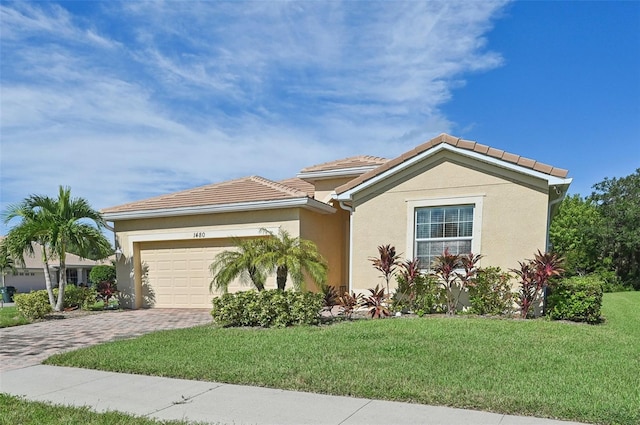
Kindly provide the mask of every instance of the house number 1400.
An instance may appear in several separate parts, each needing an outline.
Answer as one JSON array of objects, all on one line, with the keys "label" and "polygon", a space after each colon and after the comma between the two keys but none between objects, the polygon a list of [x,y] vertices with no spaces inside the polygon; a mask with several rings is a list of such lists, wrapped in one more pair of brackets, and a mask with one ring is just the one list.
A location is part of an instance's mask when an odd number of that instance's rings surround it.
[{"label": "house number 1400", "polygon": [[193,237],[194,238],[205,238],[205,232],[194,232]]}]

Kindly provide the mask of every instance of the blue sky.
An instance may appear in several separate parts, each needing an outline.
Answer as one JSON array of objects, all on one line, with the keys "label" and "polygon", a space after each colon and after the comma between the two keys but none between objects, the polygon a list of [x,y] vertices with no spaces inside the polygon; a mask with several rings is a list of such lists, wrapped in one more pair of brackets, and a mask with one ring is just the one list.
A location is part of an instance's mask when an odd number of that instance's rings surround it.
[{"label": "blue sky", "polygon": [[71,186],[73,195],[85,197],[97,209],[201,185],[253,174],[276,180],[293,176],[304,166],[353,155],[368,154],[391,158],[442,132],[469,139],[569,170],[574,180],[570,193],[590,194],[591,186],[607,177],[623,177],[640,168],[640,2],[177,2],[0,2],[0,137],[1,209],[33,193],[55,196],[59,184]]}]

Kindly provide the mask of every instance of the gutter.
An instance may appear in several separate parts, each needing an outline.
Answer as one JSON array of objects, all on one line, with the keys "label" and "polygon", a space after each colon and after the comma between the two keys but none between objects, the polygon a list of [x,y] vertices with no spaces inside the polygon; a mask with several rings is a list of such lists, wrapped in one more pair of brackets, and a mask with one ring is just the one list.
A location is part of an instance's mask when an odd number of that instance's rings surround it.
[{"label": "gutter", "polygon": [[230,204],[197,206],[193,207],[183,207],[164,209],[157,209],[142,211],[135,211],[103,213],[103,218],[107,221],[111,221],[166,217],[184,216],[206,214],[274,209],[289,208],[300,208],[309,209],[324,214],[336,213],[336,209],[329,205],[311,198],[305,197],[303,198],[298,198],[279,200],[246,202]]}]

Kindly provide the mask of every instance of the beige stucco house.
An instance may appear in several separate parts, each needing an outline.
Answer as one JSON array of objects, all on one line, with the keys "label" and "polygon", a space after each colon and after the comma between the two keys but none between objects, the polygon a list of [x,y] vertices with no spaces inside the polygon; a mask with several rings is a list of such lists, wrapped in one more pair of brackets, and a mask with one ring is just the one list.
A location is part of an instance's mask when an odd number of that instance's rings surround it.
[{"label": "beige stucco house", "polygon": [[[42,259],[42,247],[35,243],[33,246],[34,255],[25,254],[23,259],[25,264],[15,263],[15,270],[6,272],[5,279],[5,285],[15,287],[18,293],[26,293],[37,290],[42,290],[46,288],[44,270]],[[113,257],[96,261],[83,258],[71,253],[67,253],[65,261],[67,282],[78,285],[85,285],[91,283],[89,277],[92,268],[98,265],[107,264],[111,264]],[[49,271],[53,287],[57,287],[60,279],[60,265],[59,260],[54,258],[49,260]]]},{"label": "beige stucco house", "polygon": [[[117,263],[118,284],[123,296],[122,302],[129,307],[209,308],[212,296],[208,290],[211,277],[208,267],[217,253],[233,247],[231,238],[261,237],[260,228],[275,231],[281,227],[293,235],[314,241],[329,264],[329,283],[342,292],[346,290],[364,291],[382,280],[367,258],[377,255],[377,245],[392,244],[407,258],[418,257],[425,266],[446,247],[453,253],[473,252],[482,254],[481,266],[516,267],[518,262],[546,248],[549,221],[571,183],[566,171],[477,143],[443,134],[391,160],[369,156],[352,157],[305,168],[294,178],[277,182],[254,176],[210,185],[105,209],[105,219],[114,223],[116,245],[123,255]],[[239,290],[243,287],[236,282],[229,290]],[[275,288],[273,276],[266,285]]]}]

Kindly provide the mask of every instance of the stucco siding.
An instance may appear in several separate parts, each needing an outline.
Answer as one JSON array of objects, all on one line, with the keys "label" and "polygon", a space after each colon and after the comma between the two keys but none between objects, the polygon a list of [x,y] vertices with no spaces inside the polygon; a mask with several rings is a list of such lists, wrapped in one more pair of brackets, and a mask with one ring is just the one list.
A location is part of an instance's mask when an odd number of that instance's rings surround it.
[{"label": "stucco siding", "polygon": [[[346,237],[348,230],[348,213],[343,210],[339,210],[334,214],[322,215],[302,210],[300,218],[300,237],[315,242],[320,252],[327,261],[329,266],[327,283],[339,290],[341,286],[346,286],[348,277],[347,272],[347,258],[346,254],[348,249]],[[314,285],[307,283],[307,289],[314,289]]]},{"label": "stucco siding", "polygon": [[432,206],[477,203],[474,220],[474,250],[484,256],[481,266],[498,266],[505,270],[517,266],[517,261],[530,258],[537,249],[545,250],[548,197],[546,182],[529,176],[448,152],[444,152],[432,156],[354,195],[353,232],[352,289],[364,290],[384,281],[367,259],[377,255],[377,246],[392,243],[405,259],[415,257],[413,242],[413,210],[415,206]]},{"label": "stucco siding", "polygon": [[[211,263],[216,253],[222,251],[224,246],[231,249],[230,237],[260,237],[260,228],[266,228],[275,232],[280,226],[294,236],[299,236],[299,209],[294,209],[271,210],[161,218],[138,220],[125,220],[115,222],[117,244],[123,252],[123,259],[117,262],[118,287],[121,292],[121,301],[124,307],[138,308],[150,305],[149,289],[144,279],[143,261],[157,261],[162,256],[157,252],[151,253],[150,250],[173,250],[193,248],[193,252],[200,263],[205,253],[211,254]],[[195,271],[188,278],[194,281],[198,278],[201,282],[205,273],[210,281],[210,276],[204,267],[194,267]],[[230,290],[238,290],[243,288],[236,282],[230,286]],[[268,281],[274,288],[275,283]],[[198,300],[199,307],[203,304]]]},{"label": "stucco siding", "polygon": [[328,202],[331,200],[331,196],[334,192],[337,187],[349,182],[349,181],[353,180],[353,176],[348,177],[325,179],[321,179],[313,181],[315,188],[315,199],[316,199],[322,202]]}]

